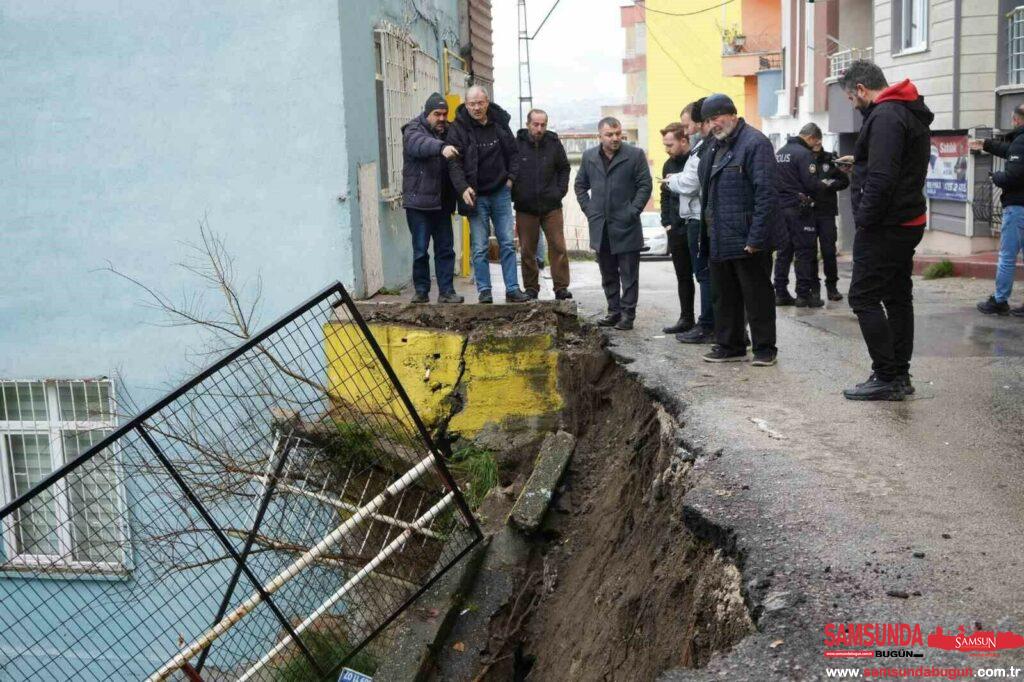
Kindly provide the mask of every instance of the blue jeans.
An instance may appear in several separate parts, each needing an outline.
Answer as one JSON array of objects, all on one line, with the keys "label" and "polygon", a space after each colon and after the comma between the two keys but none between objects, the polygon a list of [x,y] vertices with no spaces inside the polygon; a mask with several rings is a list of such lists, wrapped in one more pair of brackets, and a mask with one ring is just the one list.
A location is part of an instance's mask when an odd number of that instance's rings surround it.
[{"label": "blue jeans", "polygon": [[1024,244],[1024,206],[1006,206],[1003,211],[999,254],[995,284],[995,299],[999,302],[1007,302],[1012,294],[1017,257]]},{"label": "blue jeans", "polygon": [[491,291],[488,252],[490,228],[492,222],[499,247],[499,254],[506,294],[515,292],[519,290],[513,230],[514,224],[510,189],[507,185],[491,193],[476,196],[475,210],[469,215],[471,244],[474,278],[478,292]]},{"label": "blue jeans", "polygon": [[701,254],[699,247],[699,242],[701,229],[700,220],[687,220],[686,223],[688,243],[693,274],[699,286],[700,304],[701,313],[696,323],[705,330],[710,330],[714,328],[714,317],[710,277],[709,256],[707,247]]},{"label": "blue jeans", "polygon": [[453,280],[455,257],[451,215],[444,210],[428,211],[406,208],[407,222],[411,233],[413,250],[413,273],[412,277],[415,290],[418,294],[428,294],[431,286],[428,246],[433,239],[435,270],[439,291],[443,294],[455,292]]}]

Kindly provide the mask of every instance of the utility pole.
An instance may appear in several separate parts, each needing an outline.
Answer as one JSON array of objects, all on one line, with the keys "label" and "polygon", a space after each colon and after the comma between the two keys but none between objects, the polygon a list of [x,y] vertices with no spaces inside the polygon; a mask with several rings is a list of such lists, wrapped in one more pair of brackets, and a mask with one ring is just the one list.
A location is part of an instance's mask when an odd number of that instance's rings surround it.
[{"label": "utility pole", "polygon": [[529,45],[531,38],[528,31],[526,11],[526,0],[518,0],[518,38],[519,82],[519,127],[523,126],[526,114],[532,107],[532,88],[530,68]]}]

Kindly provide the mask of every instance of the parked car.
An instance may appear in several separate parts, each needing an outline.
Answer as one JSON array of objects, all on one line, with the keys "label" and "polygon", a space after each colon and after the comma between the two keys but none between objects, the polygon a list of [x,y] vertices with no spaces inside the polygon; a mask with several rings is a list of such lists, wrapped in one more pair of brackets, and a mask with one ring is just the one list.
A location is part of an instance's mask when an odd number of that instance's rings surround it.
[{"label": "parked car", "polygon": [[661,214],[657,212],[643,212],[641,218],[644,246],[640,256],[665,257],[670,255],[666,229],[661,224]]}]

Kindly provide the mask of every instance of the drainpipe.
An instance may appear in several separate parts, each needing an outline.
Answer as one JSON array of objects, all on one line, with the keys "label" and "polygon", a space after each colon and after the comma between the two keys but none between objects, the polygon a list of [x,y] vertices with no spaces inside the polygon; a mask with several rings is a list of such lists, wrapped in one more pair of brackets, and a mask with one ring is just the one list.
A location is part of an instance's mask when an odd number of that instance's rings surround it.
[{"label": "drainpipe", "polygon": [[952,129],[960,129],[960,84],[961,62],[961,30],[962,8],[962,0],[954,0],[953,42],[952,101],[953,108],[952,115]]}]

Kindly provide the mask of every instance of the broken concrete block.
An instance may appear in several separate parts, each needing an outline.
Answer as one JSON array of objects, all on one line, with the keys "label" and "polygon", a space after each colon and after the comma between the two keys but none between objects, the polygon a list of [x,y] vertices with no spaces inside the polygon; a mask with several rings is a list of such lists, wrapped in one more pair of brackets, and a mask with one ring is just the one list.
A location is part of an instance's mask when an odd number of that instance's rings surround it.
[{"label": "broken concrete block", "polygon": [[546,437],[542,444],[532,473],[514,506],[509,518],[514,526],[525,533],[531,533],[537,530],[549,506],[555,489],[567,466],[575,445],[575,437],[563,430]]}]

